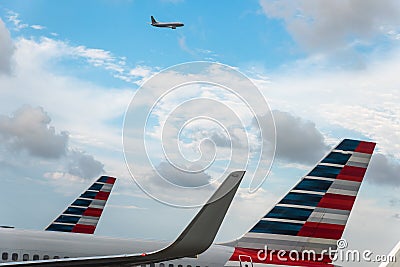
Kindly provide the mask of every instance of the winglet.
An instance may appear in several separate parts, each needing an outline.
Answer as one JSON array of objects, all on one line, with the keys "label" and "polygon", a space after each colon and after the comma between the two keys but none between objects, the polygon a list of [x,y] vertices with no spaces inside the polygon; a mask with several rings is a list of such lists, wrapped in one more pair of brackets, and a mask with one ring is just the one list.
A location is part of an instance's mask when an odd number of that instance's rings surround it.
[{"label": "winglet", "polygon": [[205,251],[212,243],[217,233],[235,194],[246,171],[237,171],[231,173],[225,181],[221,185],[199,212],[196,216],[181,234],[174,243],[165,249],[159,252],[169,256],[173,255],[173,258],[177,258],[197,255]]}]

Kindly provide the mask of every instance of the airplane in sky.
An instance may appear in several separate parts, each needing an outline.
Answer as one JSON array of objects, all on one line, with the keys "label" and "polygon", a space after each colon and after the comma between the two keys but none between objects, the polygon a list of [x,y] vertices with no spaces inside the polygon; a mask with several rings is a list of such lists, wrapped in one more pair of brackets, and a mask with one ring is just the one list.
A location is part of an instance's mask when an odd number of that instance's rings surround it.
[{"label": "airplane in sky", "polygon": [[[263,217],[246,233],[240,238],[226,243],[212,244],[216,234],[244,174],[244,171],[234,172],[227,178],[176,240],[170,245],[165,242],[150,241],[104,237],[86,234],[8,229],[0,229],[0,266],[123,266],[164,267],[258,267],[270,265],[321,266],[332,266],[332,251],[338,248],[337,242],[341,238],[374,149],[376,143],[349,139],[344,139],[333,149],[306,175]],[[81,200],[89,200],[86,204],[82,203],[78,206],[87,208],[91,201],[96,199],[96,195],[81,195]],[[288,257],[291,250],[300,253],[310,251],[314,252],[299,258]],[[102,194],[101,188],[97,194]]]},{"label": "airplane in sky", "polygon": [[157,22],[153,16],[151,16],[151,25],[157,27],[163,27],[167,28],[176,29],[177,27],[181,27],[185,25],[184,24],[180,22]]}]

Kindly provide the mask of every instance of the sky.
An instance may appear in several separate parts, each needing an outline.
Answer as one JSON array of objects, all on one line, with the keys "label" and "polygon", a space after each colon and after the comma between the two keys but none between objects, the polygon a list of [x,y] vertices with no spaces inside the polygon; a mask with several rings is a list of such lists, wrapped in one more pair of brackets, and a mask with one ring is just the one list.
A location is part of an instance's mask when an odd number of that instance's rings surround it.
[{"label": "sky", "polygon": [[[0,5],[0,170],[2,185],[0,189],[1,225],[11,225],[18,228],[42,230],[98,176],[104,174],[119,178],[96,231],[97,235],[153,239],[174,240],[199,209],[177,207],[179,203],[189,206],[202,203],[223,177],[215,178],[229,159],[235,163],[240,163],[235,153],[245,153],[251,161],[261,144],[277,143],[274,161],[270,150],[260,162],[260,168],[270,173],[256,193],[248,193],[249,180],[244,181],[217,237],[218,242],[232,240],[244,234],[332,147],[345,137],[377,142],[377,146],[345,231],[344,236],[351,249],[370,250],[377,254],[387,254],[399,240],[400,232],[400,106],[400,48],[400,4],[394,0],[344,0],[325,2],[315,0],[247,1],[198,1],[176,0],[142,1],[128,0],[48,1],[2,0]],[[135,115],[146,115],[143,110],[134,110],[143,103],[154,104],[146,96],[140,98],[146,83],[162,85],[183,78],[161,70],[189,62],[211,61],[240,72],[246,81],[240,89],[257,113],[253,114],[244,108],[242,99],[210,85],[186,87],[162,99],[149,117],[149,125],[135,124]],[[199,120],[183,131],[179,151],[191,159],[197,159],[202,152],[217,153],[215,168],[198,173],[191,181],[164,162],[159,144],[174,144],[178,120],[169,122],[173,127],[164,127],[171,111],[184,101],[207,97],[234,109],[243,126],[239,127],[213,101],[198,103],[182,109],[186,119],[200,115],[215,116],[222,125]],[[125,162],[123,132],[124,118],[135,126],[129,130],[145,130],[150,145],[146,154],[136,153],[134,158]],[[173,182],[184,187],[200,186],[215,181],[203,192],[190,197],[166,189],[155,180],[155,173],[175,178]],[[276,136],[270,134],[260,137],[254,124],[253,115],[265,121],[275,118]],[[149,25],[151,14],[159,21],[183,21],[185,26],[176,30],[155,28]],[[134,182],[129,171],[131,162],[135,173],[158,200],[149,196]],[[253,104],[259,99],[244,89],[252,87],[247,82],[256,86],[267,102],[267,106]],[[226,79],[216,67],[210,76],[234,86],[235,79]],[[351,263],[344,266],[375,266],[371,263]],[[151,158],[152,169],[142,167],[147,158]],[[133,142],[134,147],[143,141],[138,134]],[[268,106],[264,113],[256,110]],[[173,150],[171,156],[178,156],[178,152]],[[254,168],[247,173],[257,173]]]}]

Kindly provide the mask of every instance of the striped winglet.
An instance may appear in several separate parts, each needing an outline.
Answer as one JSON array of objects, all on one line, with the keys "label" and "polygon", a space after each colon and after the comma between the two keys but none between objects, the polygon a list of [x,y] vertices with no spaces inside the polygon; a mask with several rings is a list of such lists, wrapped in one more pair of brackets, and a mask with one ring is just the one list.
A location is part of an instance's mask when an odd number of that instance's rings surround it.
[{"label": "striped winglet", "polygon": [[102,176],[82,194],[55,220],[44,230],[50,231],[71,232],[78,233],[93,234],[110,194],[116,179],[116,178],[106,176]]},{"label": "striped winglet", "polygon": [[[322,266],[331,262],[331,258],[327,252],[337,248],[337,242],[342,235],[375,146],[375,143],[355,140],[345,139],[324,158],[319,163],[315,168],[304,177],[300,181],[288,194],[247,233],[243,237],[230,245],[235,245],[235,252],[226,266],[231,265],[241,257],[246,257],[253,262],[264,264],[277,264],[303,266]],[[315,251],[317,260],[300,260],[292,261],[288,259],[284,262],[275,254],[280,250],[289,251],[294,250],[300,252],[307,250]],[[264,250],[267,245],[267,255],[261,259],[257,254],[260,250]]]}]

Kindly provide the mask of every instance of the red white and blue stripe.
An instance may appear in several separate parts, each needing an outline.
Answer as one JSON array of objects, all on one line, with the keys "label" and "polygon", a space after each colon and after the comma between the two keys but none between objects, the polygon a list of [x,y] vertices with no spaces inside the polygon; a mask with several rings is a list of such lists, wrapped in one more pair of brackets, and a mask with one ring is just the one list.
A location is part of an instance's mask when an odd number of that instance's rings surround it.
[{"label": "red white and blue stripe", "polygon": [[52,231],[71,232],[78,233],[93,234],[95,230],[102,213],[110,194],[116,179],[108,176],[102,176],[94,183],[78,198],[55,220],[45,229],[48,231]]},{"label": "red white and blue stripe", "polygon": [[[241,238],[229,245],[235,246],[235,252],[225,266],[238,265],[234,262],[240,261],[240,257],[246,257],[255,263],[264,264],[278,264],[302,266],[322,266],[331,262],[329,255],[321,256],[319,262],[307,260],[295,261],[280,261],[276,255],[272,255],[280,250],[289,251],[294,250],[299,252],[307,250],[313,250],[319,256],[327,251],[336,249],[338,241],[342,235],[372,154],[376,143],[355,140],[345,139],[317,164],[314,169],[301,179],[297,185],[269,212],[247,233]],[[267,246],[269,255],[264,259],[260,259],[256,254]]]}]

